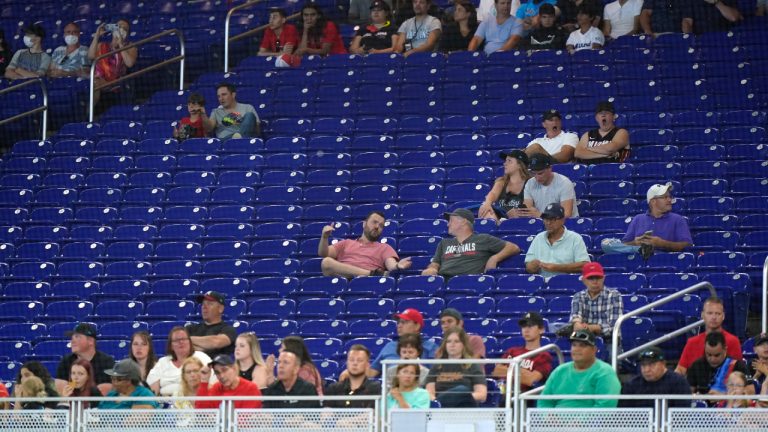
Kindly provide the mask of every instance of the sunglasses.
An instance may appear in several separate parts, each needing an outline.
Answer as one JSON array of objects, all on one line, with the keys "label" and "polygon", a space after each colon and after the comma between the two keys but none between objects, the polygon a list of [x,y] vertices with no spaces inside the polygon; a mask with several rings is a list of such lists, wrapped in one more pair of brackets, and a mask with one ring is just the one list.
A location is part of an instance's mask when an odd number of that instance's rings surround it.
[{"label": "sunglasses", "polygon": [[571,334],[570,339],[572,341],[576,341],[583,342],[587,343],[591,345],[595,345],[591,337],[588,333],[584,332],[575,332]]},{"label": "sunglasses", "polygon": [[646,352],[642,352],[639,356],[639,360],[663,360],[663,358],[658,358],[658,353],[654,351],[644,351]]}]

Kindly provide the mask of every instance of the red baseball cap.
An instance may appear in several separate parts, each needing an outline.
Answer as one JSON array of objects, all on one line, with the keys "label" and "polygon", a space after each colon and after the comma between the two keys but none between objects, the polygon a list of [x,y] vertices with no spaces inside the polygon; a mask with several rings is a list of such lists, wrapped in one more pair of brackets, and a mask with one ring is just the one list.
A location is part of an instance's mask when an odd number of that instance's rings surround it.
[{"label": "red baseball cap", "polygon": [[423,328],[424,324],[424,319],[421,313],[417,310],[413,308],[406,308],[403,312],[398,314],[394,314],[394,318],[399,319],[407,320],[409,321],[413,321],[419,324],[420,328]]},{"label": "red baseball cap", "polygon": [[582,271],[582,277],[585,278],[596,276],[604,277],[605,275],[604,270],[601,264],[597,262],[589,262],[583,266]]}]

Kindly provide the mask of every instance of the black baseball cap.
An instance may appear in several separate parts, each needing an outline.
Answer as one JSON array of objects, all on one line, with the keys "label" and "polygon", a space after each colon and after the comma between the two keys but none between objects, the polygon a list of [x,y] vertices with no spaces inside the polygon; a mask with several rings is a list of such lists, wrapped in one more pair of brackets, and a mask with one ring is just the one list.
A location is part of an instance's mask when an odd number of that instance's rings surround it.
[{"label": "black baseball cap", "polygon": [[549,120],[556,117],[560,119],[562,119],[562,115],[557,110],[553,109],[548,109],[550,110],[545,111],[543,115],[542,116],[542,120]]},{"label": "black baseball cap", "polygon": [[588,344],[592,346],[596,346],[596,340],[595,336],[591,331],[585,330],[577,330],[572,333],[569,338],[571,342],[582,342]]},{"label": "black baseball cap", "polygon": [[541,214],[541,219],[559,219],[565,217],[565,213],[563,208],[560,203],[549,203],[544,209]]},{"label": "black baseball cap", "polygon": [[231,366],[235,364],[235,361],[232,356],[225,354],[218,354],[208,365],[210,368],[218,364],[224,366]]},{"label": "black baseball cap", "polygon": [[614,106],[611,102],[606,100],[607,101],[602,101],[598,103],[595,109],[595,113],[598,113],[606,111],[615,114],[615,110]]},{"label": "black baseball cap", "polygon": [[556,11],[555,6],[549,3],[543,3],[539,8],[539,15],[556,15]]},{"label": "black baseball cap", "polygon": [[651,363],[659,361],[664,361],[665,357],[664,353],[662,349],[654,346],[647,349],[641,352],[638,356],[638,362],[642,364],[643,363]]},{"label": "black baseball cap", "polygon": [[530,162],[527,154],[523,150],[515,149],[503,151],[499,151],[499,158],[502,160],[506,160],[507,157],[511,157],[516,159],[521,162],[527,166]]},{"label": "black baseball cap", "polygon": [[70,337],[75,334],[79,334],[95,338],[97,338],[97,330],[95,325],[88,323],[80,323],[75,326],[75,328],[71,331],[66,332],[66,336]]},{"label": "black baseball cap", "polygon": [[381,9],[386,11],[390,11],[391,9],[389,5],[389,4],[384,1],[380,0],[375,0],[371,3],[370,10],[377,9]]},{"label": "black baseball cap", "polygon": [[517,323],[522,327],[532,326],[543,327],[545,326],[545,322],[543,317],[539,313],[534,311],[530,311],[525,314]]},{"label": "black baseball cap", "polygon": [[528,168],[533,171],[539,171],[547,168],[552,165],[552,158],[548,154],[540,153],[534,153],[530,158],[530,162]]},{"label": "black baseball cap", "polygon": [[224,295],[215,291],[207,291],[207,292],[196,297],[197,303],[201,303],[206,300],[213,301],[217,302],[225,306],[226,299]]}]

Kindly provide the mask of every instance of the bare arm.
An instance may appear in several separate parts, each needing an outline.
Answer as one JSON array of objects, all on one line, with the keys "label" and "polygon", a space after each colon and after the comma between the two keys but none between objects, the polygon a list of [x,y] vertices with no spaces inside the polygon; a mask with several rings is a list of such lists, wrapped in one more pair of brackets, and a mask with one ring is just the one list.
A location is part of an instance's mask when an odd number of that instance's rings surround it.
[{"label": "bare arm", "polygon": [[472,396],[475,401],[480,402],[484,402],[487,398],[487,384],[475,384],[473,387]]},{"label": "bare arm", "polygon": [[471,40],[468,46],[467,50],[473,52],[478,50],[484,39],[482,37],[475,35]]},{"label": "bare arm", "polygon": [[403,53],[406,35],[405,33],[398,33],[397,36],[397,40],[394,47],[394,52],[399,53]]},{"label": "bare arm", "polygon": [[370,49],[368,53],[369,54],[390,53],[395,52],[395,47],[397,43],[398,38],[397,34],[393,34],[392,36],[391,45],[389,48],[381,49]]},{"label": "bare arm", "polygon": [[541,270],[541,261],[537,259],[535,259],[525,263],[526,269],[527,272],[531,274],[539,274]]},{"label": "bare arm", "polygon": [[691,245],[689,242],[683,241],[668,241],[656,236],[650,236],[645,238],[638,241],[638,243],[648,243],[652,245],[656,248],[677,252],[683,251],[683,250]]},{"label": "bare arm", "polygon": [[574,147],[566,145],[562,146],[560,151],[551,156],[559,163],[568,163],[573,159],[575,151]]},{"label": "bare arm", "polygon": [[196,350],[203,351],[222,348],[230,345],[232,342],[229,337],[223,334],[216,334],[218,335],[200,336],[191,336],[190,340],[191,339],[193,346]]},{"label": "bare arm", "polygon": [[651,20],[652,10],[648,9],[643,9],[640,14],[639,19],[640,26],[643,32],[648,35],[653,35],[653,31],[651,27]]},{"label": "bare arm", "polygon": [[97,29],[95,34],[89,46],[88,53],[88,59],[92,61],[98,56],[98,49],[99,41],[100,37],[104,34],[104,24],[101,24]]},{"label": "bare arm", "polygon": [[385,260],[385,267],[388,271],[392,271],[405,270],[411,267],[412,262],[410,257],[404,258],[399,261],[392,257],[390,257]]},{"label": "bare arm", "polygon": [[365,50],[361,47],[360,43],[362,39],[362,37],[358,35],[353,38],[349,50],[351,53],[363,55],[365,54]]},{"label": "bare arm", "polygon": [[560,203],[564,210],[565,217],[569,218],[572,217],[575,203],[575,199],[568,199],[570,200],[561,201]]},{"label": "bare arm", "polygon": [[715,6],[720,12],[724,18],[730,22],[735,22],[740,20],[743,18],[741,14],[738,9],[724,4],[722,1],[716,1]]},{"label": "bare arm", "polygon": [[429,394],[430,398],[430,400],[435,400],[436,398],[435,387],[435,383],[429,382],[431,383],[427,383],[425,387]]},{"label": "bare arm", "polygon": [[612,28],[610,20],[605,19],[607,20],[602,21],[604,22],[603,29],[603,33],[606,38],[606,39],[610,38],[610,33],[611,35]]},{"label": "bare arm", "polygon": [[323,228],[321,237],[319,241],[318,248],[318,256],[322,258],[329,257],[336,259],[337,257],[337,252],[334,246],[328,246],[328,239],[333,229],[333,225],[328,225]]},{"label": "bare arm", "polygon": [[203,127],[206,133],[211,133],[216,127],[216,122],[215,118],[211,117],[208,116],[204,109],[203,109],[200,114],[201,115]]},{"label": "bare arm", "polygon": [[440,265],[436,263],[431,263],[422,271],[421,275],[429,276],[432,275],[437,275],[440,267]]},{"label": "bare arm", "polygon": [[487,217],[491,217],[489,213],[495,213],[493,210],[492,205],[500,196],[503,191],[504,186],[503,181],[496,180],[488,194],[486,196],[483,202],[478,210],[478,217],[484,218]]},{"label": "bare arm", "polygon": [[513,49],[517,46],[521,39],[522,38],[518,35],[512,35],[504,44],[499,50],[500,51],[508,51]]},{"label": "bare arm", "polygon": [[569,263],[562,264],[548,263],[540,263],[542,269],[553,272],[566,273],[576,273],[580,272],[582,268],[587,262],[582,260],[581,262]]},{"label": "bare arm", "polygon": [[105,395],[109,393],[112,389],[113,388],[111,383],[101,383],[103,384],[98,384],[97,387],[102,394],[103,395]]}]

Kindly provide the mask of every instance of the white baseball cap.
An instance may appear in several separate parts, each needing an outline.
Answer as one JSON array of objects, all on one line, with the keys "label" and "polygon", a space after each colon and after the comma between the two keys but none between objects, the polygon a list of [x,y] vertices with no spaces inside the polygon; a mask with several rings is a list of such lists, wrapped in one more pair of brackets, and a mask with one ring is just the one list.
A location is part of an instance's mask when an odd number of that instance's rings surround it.
[{"label": "white baseball cap", "polygon": [[654,198],[662,196],[668,192],[672,190],[672,183],[668,181],[665,185],[659,184],[655,184],[650,187],[647,192],[647,202],[649,203]]}]

